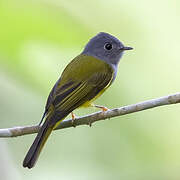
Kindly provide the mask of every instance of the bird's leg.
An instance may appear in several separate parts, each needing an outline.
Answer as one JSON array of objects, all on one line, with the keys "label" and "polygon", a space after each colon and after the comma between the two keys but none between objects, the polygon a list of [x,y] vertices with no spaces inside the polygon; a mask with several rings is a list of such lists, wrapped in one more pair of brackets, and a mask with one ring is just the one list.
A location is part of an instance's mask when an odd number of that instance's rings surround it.
[{"label": "bird's leg", "polygon": [[97,105],[93,105],[94,107],[99,108],[103,111],[101,112],[105,112],[109,110],[108,108],[103,106]]},{"label": "bird's leg", "polygon": [[74,122],[76,118],[75,114],[72,112],[71,111],[72,121],[71,120],[73,127],[77,127],[76,126]]},{"label": "bird's leg", "polygon": [[[98,108],[102,110],[102,114],[103,113],[109,110],[107,107],[98,105],[91,104],[92,107],[94,107]],[[88,123],[90,127],[92,126],[92,122],[90,120],[89,123]]]},{"label": "bird's leg", "polygon": [[[94,105],[94,107],[102,109],[102,113],[103,113],[109,110],[107,107],[96,105]],[[109,119],[110,119],[110,118],[109,117]]]}]

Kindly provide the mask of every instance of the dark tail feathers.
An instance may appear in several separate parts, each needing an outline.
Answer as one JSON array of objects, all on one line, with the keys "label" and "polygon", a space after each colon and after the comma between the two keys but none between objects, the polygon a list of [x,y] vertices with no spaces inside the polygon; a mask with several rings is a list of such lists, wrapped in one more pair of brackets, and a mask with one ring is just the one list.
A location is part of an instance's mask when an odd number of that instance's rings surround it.
[{"label": "dark tail feathers", "polygon": [[25,167],[32,168],[35,164],[44,145],[46,141],[53,129],[53,127],[49,126],[49,125],[48,121],[45,121],[45,122],[39,131],[37,136],[36,137],[27,154],[23,162],[23,167]]}]

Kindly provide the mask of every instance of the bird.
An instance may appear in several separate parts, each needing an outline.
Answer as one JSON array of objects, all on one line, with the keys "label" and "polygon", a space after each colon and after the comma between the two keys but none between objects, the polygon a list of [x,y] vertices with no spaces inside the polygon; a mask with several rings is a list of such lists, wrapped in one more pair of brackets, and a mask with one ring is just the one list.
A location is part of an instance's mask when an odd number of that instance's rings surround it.
[{"label": "bird", "polygon": [[119,62],[125,50],[131,50],[134,48],[124,46],[120,40],[114,36],[108,33],[104,32],[100,32],[88,41],[83,51],[70,62],[65,68],[60,77],[55,84],[50,93],[47,100],[44,113],[40,122],[40,128],[36,137],[34,141],[26,155],[23,162],[23,167],[32,168],[35,164],[41,152],[44,145],[52,131],[66,118],[66,116],[72,113],[72,119],[76,118],[72,111],[80,107],[95,107],[100,108],[104,111],[109,110],[103,106],[94,105],[93,101],[103,94],[108,87],[112,84],[116,77]]}]

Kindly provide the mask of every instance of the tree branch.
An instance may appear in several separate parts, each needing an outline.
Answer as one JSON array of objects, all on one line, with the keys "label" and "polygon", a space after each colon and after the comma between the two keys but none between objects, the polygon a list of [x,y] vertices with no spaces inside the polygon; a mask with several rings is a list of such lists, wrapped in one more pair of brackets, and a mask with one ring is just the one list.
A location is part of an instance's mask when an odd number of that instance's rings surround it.
[{"label": "tree branch", "polygon": [[[74,126],[85,125],[89,125],[97,121],[102,120],[109,119],[113,117],[120,116],[148,109],[156,107],[161,106],[172,104],[180,103],[180,93],[176,93],[176,94],[166,96],[155,99],[150,100],[131,105],[126,106],[114,109],[109,110],[105,112],[98,112],[85,116],[75,119],[74,123],[73,124],[71,119],[62,121],[61,123],[55,130],[73,127]],[[40,127],[41,126],[36,126],[16,127],[4,129],[0,129],[0,136],[1,138],[10,137],[15,137],[30,134],[37,133]]]}]

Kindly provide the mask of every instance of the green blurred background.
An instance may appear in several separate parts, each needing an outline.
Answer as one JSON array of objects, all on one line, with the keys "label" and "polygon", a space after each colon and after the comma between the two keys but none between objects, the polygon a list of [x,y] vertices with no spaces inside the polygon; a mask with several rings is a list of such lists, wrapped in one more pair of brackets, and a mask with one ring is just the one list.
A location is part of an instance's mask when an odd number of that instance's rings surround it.
[{"label": "green blurred background", "polygon": [[[84,46],[90,38],[100,31],[108,32],[116,36],[126,45],[134,47],[133,51],[126,53],[121,61],[116,81],[112,86],[97,102],[110,108],[126,105],[178,92],[180,88],[179,78],[180,74],[180,1],[176,0],[139,0],[113,0],[109,1],[97,0],[85,1],[45,0],[28,1],[22,0],[0,0],[0,128],[38,124],[42,115],[47,97],[52,87],[69,61],[81,52]],[[36,165],[32,170],[24,169],[22,163],[24,157],[35,136],[29,135],[16,138],[0,139],[0,179],[5,180],[41,180],[55,180],[59,179],[68,180],[90,180],[94,179],[107,180],[111,179],[116,180],[120,179],[127,180],[180,180],[180,105],[172,105],[115,118],[108,121],[102,121],[95,124],[91,128],[84,126],[57,131],[53,133],[48,142]],[[75,112],[79,116],[96,111],[92,109],[82,109]]]}]

